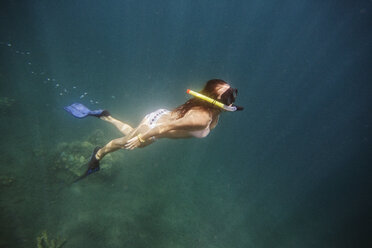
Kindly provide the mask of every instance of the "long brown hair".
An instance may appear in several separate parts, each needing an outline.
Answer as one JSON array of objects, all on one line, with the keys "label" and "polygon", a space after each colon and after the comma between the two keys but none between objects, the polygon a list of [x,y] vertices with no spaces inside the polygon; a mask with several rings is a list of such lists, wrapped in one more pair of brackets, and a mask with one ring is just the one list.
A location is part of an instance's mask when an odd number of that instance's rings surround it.
[{"label": "long brown hair", "polygon": [[[173,112],[177,113],[178,114],[177,118],[182,118],[189,110],[193,108],[197,108],[205,110],[209,112],[214,111],[216,110],[221,111],[221,109],[210,103],[206,101],[202,100],[198,98],[191,98],[191,99],[187,101],[183,104],[174,109]],[[218,95],[216,91],[216,87],[220,85],[227,84],[226,82],[220,79],[212,79],[206,82],[206,84],[200,93],[214,99],[217,99]]]}]

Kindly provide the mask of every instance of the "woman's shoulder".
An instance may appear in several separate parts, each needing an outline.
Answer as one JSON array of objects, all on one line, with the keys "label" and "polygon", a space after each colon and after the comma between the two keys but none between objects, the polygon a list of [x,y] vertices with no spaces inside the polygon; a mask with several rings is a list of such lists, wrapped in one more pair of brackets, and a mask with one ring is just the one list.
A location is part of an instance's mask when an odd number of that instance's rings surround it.
[{"label": "woman's shoulder", "polygon": [[189,110],[183,118],[187,118],[191,120],[190,121],[197,123],[201,126],[205,126],[205,127],[209,126],[213,119],[213,115],[208,111],[203,109],[197,108],[193,108]]},{"label": "woman's shoulder", "polygon": [[202,116],[211,118],[212,117],[212,113],[209,111],[203,108],[199,107],[196,106],[196,107],[191,108],[188,112],[187,114],[193,115],[193,116],[197,115],[198,116]]},{"label": "woman's shoulder", "polygon": [[[196,115],[205,116],[212,116],[212,114],[207,110],[203,108],[196,106],[194,106],[187,111],[184,116],[188,116],[192,115],[192,116]],[[179,112],[177,111],[172,111],[171,115],[174,117],[179,118]]]}]

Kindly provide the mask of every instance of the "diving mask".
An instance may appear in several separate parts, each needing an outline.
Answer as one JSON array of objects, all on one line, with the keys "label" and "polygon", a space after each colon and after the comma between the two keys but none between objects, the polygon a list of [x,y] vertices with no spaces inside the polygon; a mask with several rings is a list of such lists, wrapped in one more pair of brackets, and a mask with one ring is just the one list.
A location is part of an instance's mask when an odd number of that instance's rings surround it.
[{"label": "diving mask", "polygon": [[[189,89],[188,88],[187,93],[192,95],[196,97],[206,101],[227,111],[231,111],[232,112],[242,110],[244,109],[241,107],[235,106],[231,104],[235,101],[235,100],[237,93],[237,89],[233,89],[230,87],[227,91],[222,94],[221,99],[225,102],[223,103],[209,97]],[[227,95],[226,92],[229,91],[229,92]],[[228,103],[230,104],[225,104]]]}]

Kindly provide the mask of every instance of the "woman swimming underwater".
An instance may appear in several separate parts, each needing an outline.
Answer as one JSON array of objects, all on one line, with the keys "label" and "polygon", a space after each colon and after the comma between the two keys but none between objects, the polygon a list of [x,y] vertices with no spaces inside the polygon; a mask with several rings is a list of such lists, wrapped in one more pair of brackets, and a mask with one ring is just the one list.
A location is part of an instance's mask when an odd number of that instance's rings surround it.
[{"label": "woman swimming underwater", "polygon": [[[82,118],[88,115],[95,116],[114,125],[125,136],[113,140],[108,143],[102,148],[98,147],[95,148],[88,164],[88,168],[86,172],[80,179],[90,174],[99,170],[99,162],[107,154],[123,148],[129,150],[145,147],[153,143],[156,139],[165,138],[170,138],[174,139],[195,137],[200,138],[206,137],[216,126],[218,122],[219,116],[224,109],[229,111],[242,110],[242,107],[233,106],[237,95],[237,89],[231,88],[229,84],[220,79],[212,79],[207,82],[202,91],[198,93],[188,90],[188,92],[196,97],[189,100],[183,104],[171,111],[164,109],[160,109],[145,116],[138,126],[135,128],[112,117],[109,112],[105,110],[96,112],[90,111],[80,104],[75,104],[65,108],[76,117]],[[74,112],[84,113],[78,117]],[[86,109],[81,110],[81,106]]]}]

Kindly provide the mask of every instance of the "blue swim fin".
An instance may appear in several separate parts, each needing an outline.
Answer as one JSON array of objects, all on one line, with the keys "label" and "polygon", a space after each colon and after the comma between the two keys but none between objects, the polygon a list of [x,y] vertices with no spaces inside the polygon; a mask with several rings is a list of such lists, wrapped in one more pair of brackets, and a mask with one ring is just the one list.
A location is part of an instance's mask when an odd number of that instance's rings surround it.
[{"label": "blue swim fin", "polygon": [[109,113],[107,111],[99,109],[97,110],[91,110],[82,104],[80,103],[72,103],[74,104],[64,107],[64,109],[75,117],[78,118],[84,118],[87,116],[92,116],[99,117],[106,114],[105,112]]},{"label": "blue swim fin", "polygon": [[73,183],[75,183],[88,176],[94,173],[99,171],[100,169],[99,159],[98,161],[95,156],[98,151],[100,148],[101,147],[96,147],[93,152],[88,163],[88,167],[85,173],[81,176],[76,179]]}]

